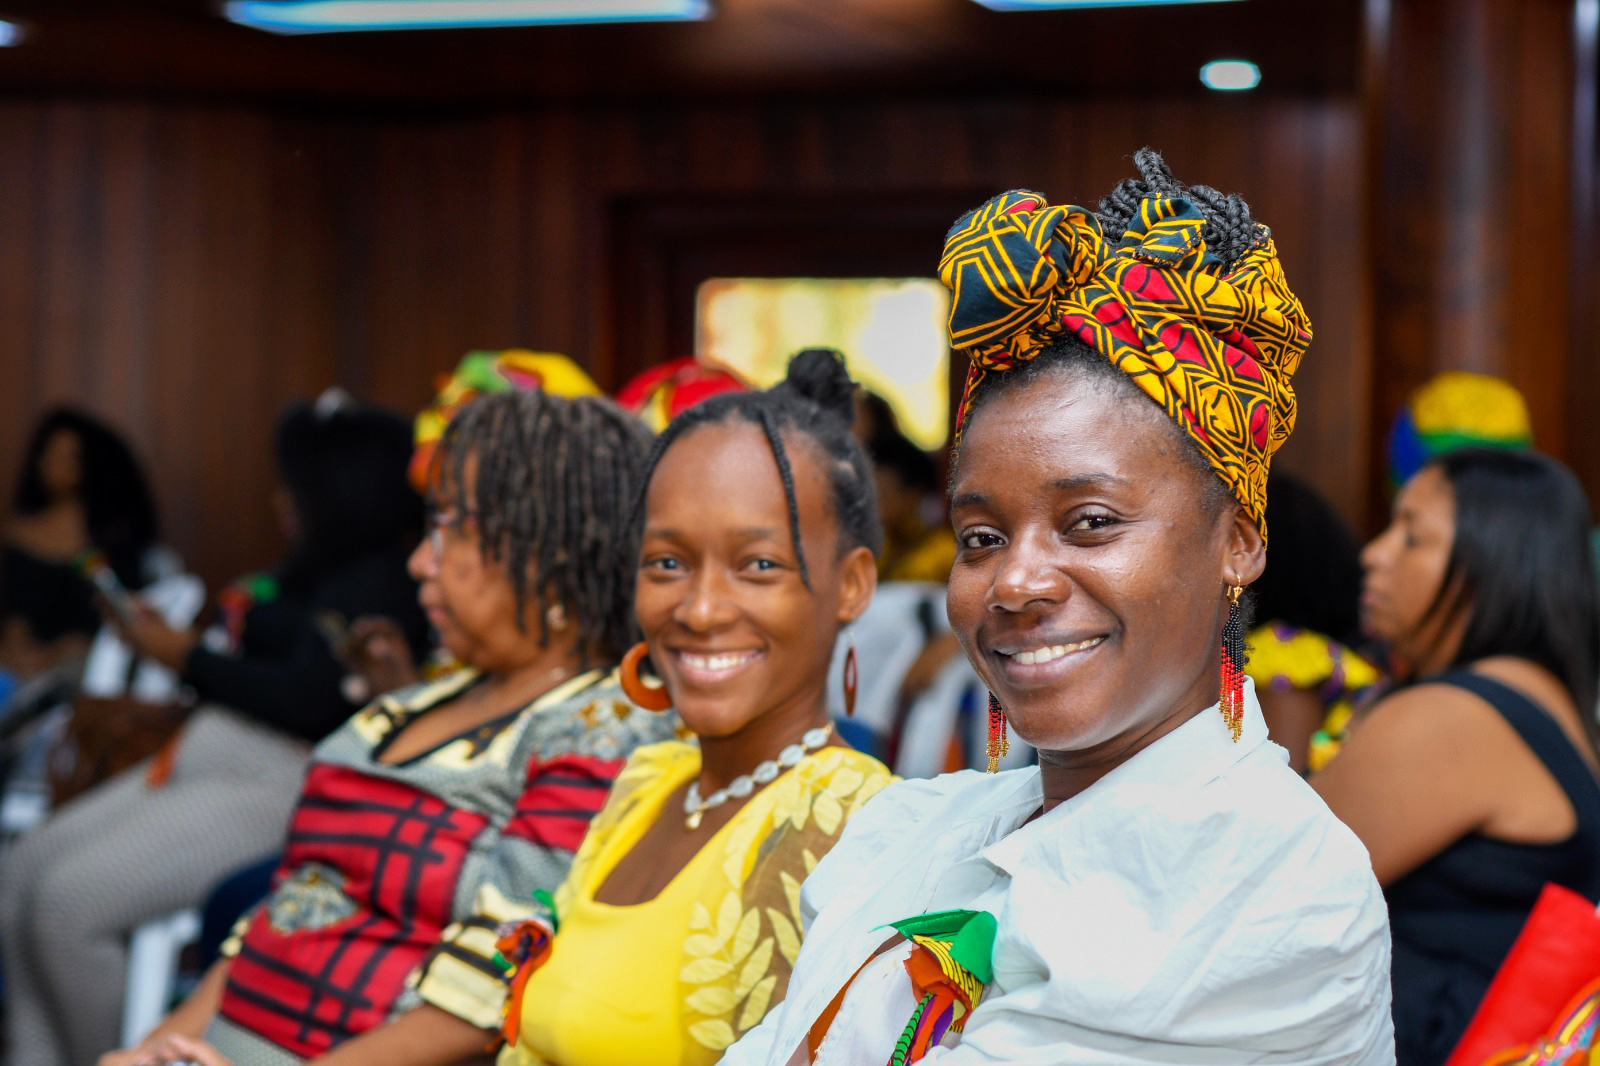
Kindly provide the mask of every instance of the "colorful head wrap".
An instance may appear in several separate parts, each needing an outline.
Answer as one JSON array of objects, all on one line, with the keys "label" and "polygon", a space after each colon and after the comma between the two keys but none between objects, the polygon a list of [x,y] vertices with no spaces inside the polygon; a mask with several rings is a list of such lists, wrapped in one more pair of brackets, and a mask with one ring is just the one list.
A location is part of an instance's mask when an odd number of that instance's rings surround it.
[{"label": "colorful head wrap", "polygon": [[703,364],[693,356],[672,360],[645,370],[625,384],[615,397],[619,405],[640,417],[652,430],[659,433],[681,412],[719,393],[746,391],[747,385],[731,372]]},{"label": "colorful head wrap", "polygon": [[1449,371],[1437,374],[1416,391],[1395,417],[1388,443],[1389,473],[1392,487],[1399,488],[1430,459],[1454,449],[1467,446],[1510,448],[1528,448],[1533,443],[1528,411],[1519,390],[1502,379],[1469,372]]},{"label": "colorful head wrap", "polygon": [[1083,206],[1050,207],[1037,192],[1013,191],[999,195],[959,221],[947,236],[939,274],[953,294],[949,326],[951,345],[967,352],[971,362],[956,434],[971,407],[974,391],[990,371],[1010,369],[1066,338],[1076,338],[1108,358],[1178,422],[1263,531],[1268,463],[1294,426],[1296,405],[1290,379],[1311,339],[1311,321],[1288,286],[1265,226],[1252,246],[1223,275],[1221,259],[1207,250],[1203,213],[1183,195],[1146,194],[1120,240],[1107,239],[1100,218]]},{"label": "colorful head wrap", "polygon": [[436,398],[415,418],[415,448],[408,471],[409,479],[418,492],[424,492],[437,443],[450,419],[468,402],[479,395],[506,392],[516,389],[543,389],[554,395],[570,398],[587,395],[601,395],[601,390],[581,367],[567,356],[519,349],[499,351],[473,351],[465,356],[452,374],[439,380]]}]

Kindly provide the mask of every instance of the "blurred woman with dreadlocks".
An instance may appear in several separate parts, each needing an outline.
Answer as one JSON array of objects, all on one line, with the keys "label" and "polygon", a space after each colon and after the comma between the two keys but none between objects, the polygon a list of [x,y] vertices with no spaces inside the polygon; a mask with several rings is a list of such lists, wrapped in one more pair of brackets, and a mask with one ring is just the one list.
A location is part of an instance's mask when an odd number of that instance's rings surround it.
[{"label": "blurred woman with dreadlocks", "polygon": [[971,771],[891,785],[861,814],[804,885],[799,906],[809,926],[784,1002],[722,1060],[728,1065],[937,1061],[943,1064],[1393,1064],[1385,910],[1365,852],[1272,745],[1241,661],[1248,586],[1263,572],[1267,462],[1292,428],[1296,403],[1288,382],[1310,340],[1310,324],[1283,276],[1271,238],[1238,198],[1179,185],[1156,153],[1137,154],[1141,178],[1123,183],[1098,211],[1049,205],[1036,192],[1005,192],[960,220],[948,236],[940,276],[952,287],[951,341],[972,356],[951,492],[958,554],[947,592],[951,624],[991,695],[991,770],[1003,752],[1006,722],[1039,751],[1039,765],[989,776]]},{"label": "blurred woman with dreadlocks", "polygon": [[636,548],[629,519],[652,439],[644,427],[607,400],[523,390],[479,397],[457,413],[440,440],[428,486],[429,532],[408,563],[440,642],[465,669],[380,698],[319,745],[313,756],[271,895],[249,916],[197,990],[139,1048],[104,1058],[105,1063],[196,1061],[275,1066],[313,1059],[321,1063],[447,1064],[480,1055],[500,1025],[505,986],[495,965],[497,926],[528,914],[535,891],[555,889],[622,762],[636,745],[673,736],[672,718],[637,711],[618,688],[614,667],[636,632],[630,610]]},{"label": "blurred woman with dreadlocks", "polygon": [[[799,944],[798,886],[857,809],[889,782],[889,772],[875,760],[840,744],[830,725],[824,688],[838,630],[861,613],[875,589],[874,552],[880,539],[870,466],[850,433],[854,390],[837,353],[813,348],[792,360],[785,382],[768,391],[718,395],[680,414],[659,438],[647,472],[635,610],[645,639],[624,662],[622,679],[639,701],[674,707],[699,744],[667,743],[639,750],[628,763],[543,922],[510,939],[519,964],[500,1062],[509,1066],[708,1066],[782,998]],[[638,672],[647,653],[665,686],[651,689]]]}]

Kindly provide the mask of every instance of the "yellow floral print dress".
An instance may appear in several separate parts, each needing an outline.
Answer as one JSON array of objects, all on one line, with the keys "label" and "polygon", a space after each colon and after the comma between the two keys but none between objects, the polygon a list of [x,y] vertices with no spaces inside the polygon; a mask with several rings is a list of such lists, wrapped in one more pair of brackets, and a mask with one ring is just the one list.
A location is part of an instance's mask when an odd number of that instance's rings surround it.
[{"label": "yellow floral print dress", "polygon": [[559,927],[549,959],[527,980],[517,1045],[502,1049],[498,1066],[708,1066],[782,999],[800,943],[800,883],[837,840],[848,818],[894,778],[878,760],[847,748],[829,747],[815,752],[755,794],[728,824],[719,829],[655,899],[629,907],[596,902],[595,890],[658,817],[682,817],[678,810],[662,810],[666,799],[700,772],[700,751],[692,744],[672,742],[636,749],[591,828],[555,901]]}]

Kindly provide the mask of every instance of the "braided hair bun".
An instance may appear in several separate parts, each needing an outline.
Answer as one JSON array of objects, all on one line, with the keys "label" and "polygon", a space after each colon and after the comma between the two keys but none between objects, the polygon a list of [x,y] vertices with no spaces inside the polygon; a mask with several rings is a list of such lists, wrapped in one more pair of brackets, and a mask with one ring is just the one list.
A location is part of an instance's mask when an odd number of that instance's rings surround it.
[{"label": "braided hair bun", "polygon": [[1205,216],[1207,222],[1202,234],[1208,250],[1219,257],[1225,270],[1267,236],[1266,228],[1252,218],[1248,204],[1240,196],[1223,193],[1206,185],[1186,186],[1176,179],[1161,154],[1148,146],[1135,153],[1134,161],[1141,177],[1122,180],[1098,205],[1098,212],[1107,238],[1114,241],[1122,236],[1138,213],[1141,200],[1148,196],[1157,195],[1186,198]]},{"label": "braided hair bun", "polygon": [[830,348],[808,348],[800,351],[791,358],[784,381],[774,388],[774,392],[785,391],[814,404],[824,412],[841,420],[846,427],[853,425],[855,418],[855,385],[848,373],[842,353]]}]

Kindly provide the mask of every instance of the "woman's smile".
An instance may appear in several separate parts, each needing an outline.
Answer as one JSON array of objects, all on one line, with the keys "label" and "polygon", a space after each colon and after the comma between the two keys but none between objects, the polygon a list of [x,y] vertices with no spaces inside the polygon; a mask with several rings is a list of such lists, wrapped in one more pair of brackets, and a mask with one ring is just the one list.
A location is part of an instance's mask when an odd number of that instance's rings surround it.
[{"label": "woman's smile", "polygon": [[685,650],[669,650],[669,655],[675,665],[678,676],[685,683],[696,686],[710,686],[729,681],[742,673],[763,655],[759,649],[712,652],[692,652]]},{"label": "woman's smile", "polygon": [[1054,684],[1079,667],[1095,649],[1099,648],[1107,639],[1105,633],[1084,639],[1055,643],[1040,641],[1017,643],[991,649],[991,654],[1011,684],[1024,688],[1041,684]]}]

